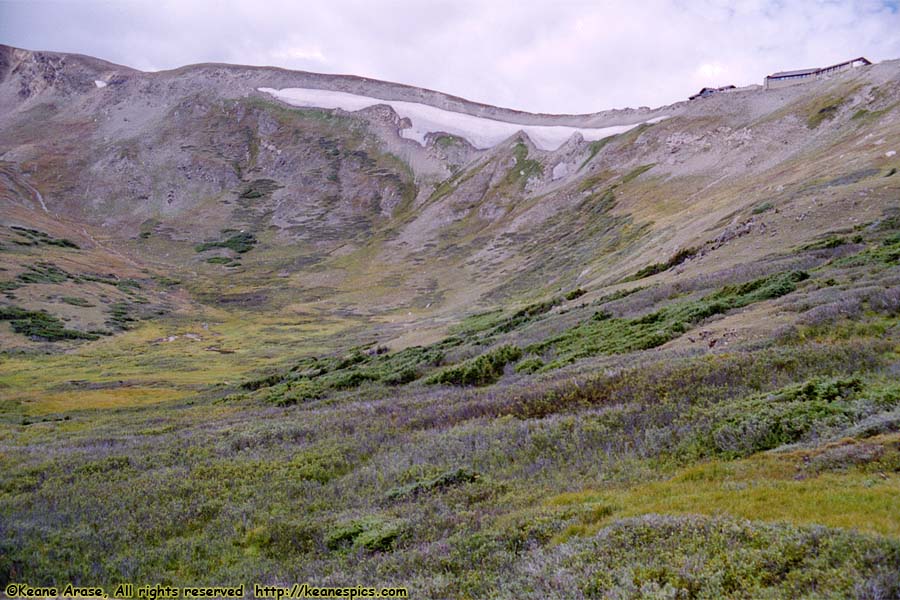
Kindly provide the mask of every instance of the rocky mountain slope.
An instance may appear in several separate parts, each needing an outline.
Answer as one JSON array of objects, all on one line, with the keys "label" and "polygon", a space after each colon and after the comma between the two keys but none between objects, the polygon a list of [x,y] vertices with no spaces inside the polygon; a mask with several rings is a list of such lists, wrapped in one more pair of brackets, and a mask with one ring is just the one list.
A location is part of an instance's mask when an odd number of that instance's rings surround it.
[{"label": "rocky mountain slope", "polygon": [[[153,271],[183,273],[194,296],[212,304],[242,301],[282,308],[288,304],[317,305],[365,313],[440,313],[573,287],[615,283],[651,263],[664,262],[682,249],[704,249],[695,266],[801,242],[821,232],[822,220],[833,220],[847,186],[834,186],[821,207],[803,202],[810,177],[824,181],[876,169],[883,175],[897,162],[888,142],[896,131],[896,63],[886,63],[821,82],[778,91],[748,90],[650,110],[616,111],[580,116],[533,115],[483,106],[425,90],[356,78],[220,65],[200,65],[159,73],[144,73],[85,57],[1,48],[0,155],[4,165],[6,201],[70,223],[71,236],[95,235],[85,246],[105,246]],[[522,133],[481,151],[459,137],[433,132],[424,146],[401,137],[405,123],[385,104],[353,112],[290,108],[258,89],[299,87],[342,91],[410,102],[525,124],[607,127],[669,118],[590,143],[574,137],[555,151],[541,151]],[[753,231],[738,252],[717,250],[733,232]],[[219,245],[238,234],[254,240],[245,253]],[[861,211],[876,210],[879,200],[852,198]],[[753,208],[767,203],[781,207],[779,213],[754,215]],[[7,215],[5,226],[30,226],[30,218]]]}]

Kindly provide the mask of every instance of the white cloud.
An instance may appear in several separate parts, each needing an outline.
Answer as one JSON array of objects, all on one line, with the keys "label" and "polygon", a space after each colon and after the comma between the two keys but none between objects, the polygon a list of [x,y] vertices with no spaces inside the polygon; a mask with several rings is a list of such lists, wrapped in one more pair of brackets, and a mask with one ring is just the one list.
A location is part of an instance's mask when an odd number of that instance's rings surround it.
[{"label": "white cloud", "polygon": [[311,60],[321,62],[327,62],[326,58],[321,49],[317,47],[295,47],[285,47],[273,49],[269,55],[279,64],[298,61]]},{"label": "white cloud", "polygon": [[900,57],[900,15],[893,4],[870,0],[663,0],[592,2],[585,0],[304,0],[157,1],[111,2],[76,0],[49,3],[45,0],[0,2],[0,42],[31,48],[80,52],[141,68],[167,68],[208,61],[269,65],[325,72],[358,74],[432,88],[483,102],[542,112],[589,112],[615,107],[663,104],[683,99],[703,86],[758,83],[771,71],[824,65],[861,55],[877,60]]}]

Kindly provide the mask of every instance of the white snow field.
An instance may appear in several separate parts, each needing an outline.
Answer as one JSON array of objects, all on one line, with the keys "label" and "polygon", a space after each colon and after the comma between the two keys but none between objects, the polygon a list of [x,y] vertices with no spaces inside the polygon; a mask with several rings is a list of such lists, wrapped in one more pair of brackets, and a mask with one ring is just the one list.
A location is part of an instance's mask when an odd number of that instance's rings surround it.
[{"label": "white snow field", "polygon": [[390,105],[400,117],[410,119],[412,126],[401,131],[401,136],[424,145],[427,133],[442,132],[464,138],[475,147],[481,149],[489,148],[507,139],[519,131],[524,131],[538,148],[548,151],[556,150],[577,132],[590,142],[621,133],[645,123],[653,123],[663,120],[665,116],[638,123],[600,128],[585,128],[566,126],[543,126],[519,124],[450,111],[419,103],[403,101],[386,100],[343,92],[304,88],[286,88],[279,90],[268,88],[258,88],[259,92],[267,93],[292,106],[332,109],[338,108],[351,112],[379,104]]}]

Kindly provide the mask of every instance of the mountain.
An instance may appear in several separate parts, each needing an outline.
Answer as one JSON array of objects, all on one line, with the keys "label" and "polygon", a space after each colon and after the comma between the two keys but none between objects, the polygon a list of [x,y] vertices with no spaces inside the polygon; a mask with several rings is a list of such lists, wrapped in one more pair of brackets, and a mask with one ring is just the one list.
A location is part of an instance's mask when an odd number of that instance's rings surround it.
[{"label": "mountain", "polygon": [[[897,361],[900,61],[888,61],[777,90],[753,85],[667,106],[572,115],[533,114],[481,104],[434,91],[364,78],[212,63],[148,73],[89,57],[0,46],[0,409],[2,440],[0,582],[54,583],[308,581],[345,585],[406,585],[421,597],[581,597],[690,590],[696,596],[808,593],[814,579],[836,596],[900,590]],[[830,559],[851,575],[844,579],[824,573]],[[717,565],[740,557],[740,567],[724,576]],[[774,561],[781,570],[767,580],[756,577]],[[679,553],[697,557],[695,568],[678,561]],[[788,565],[768,547],[798,557]],[[650,551],[664,542],[672,556]]]}]

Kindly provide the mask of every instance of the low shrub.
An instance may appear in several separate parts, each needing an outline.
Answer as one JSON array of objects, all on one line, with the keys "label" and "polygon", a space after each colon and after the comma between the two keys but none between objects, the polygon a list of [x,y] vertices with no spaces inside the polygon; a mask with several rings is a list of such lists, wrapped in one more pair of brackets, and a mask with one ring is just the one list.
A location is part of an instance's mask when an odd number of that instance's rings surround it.
[{"label": "low shrub", "polygon": [[36,341],[47,341],[51,342],[65,340],[92,340],[100,338],[98,334],[79,331],[66,328],[61,320],[54,316],[42,311],[30,311],[12,306],[0,306],[0,321],[9,321],[13,331]]},{"label": "low shrub", "polygon": [[722,455],[728,457],[738,457],[802,441],[814,435],[834,434],[873,414],[900,403],[900,391],[891,387],[866,389],[858,377],[844,378],[814,378],[804,383],[792,385],[770,394],[757,395],[736,401],[691,411],[685,418],[685,426],[695,431],[682,446],[682,451],[688,456]]},{"label": "low shrub", "polygon": [[26,271],[17,276],[17,280],[24,284],[53,283],[61,283],[71,278],[70,274],[50,263],[39,262],[35,265],[28,267]]},{"label": "low shrub", "polygon": [[537,357],[532,357],[521,361],[516,365],[515,370],[518,373],[523,373],[528,374],[538,372],[544,365],[543,360]]},{"label": "low shrub", "polygon": [[693,257],[698,253],[698,249],[694,248],[684,248],[677,252],[664,263],[655,263],[641,269],[626,280],[635,280],[645,278],[665,271],[681,264],[687,260]]},{"label": "low shrub", "polygon": [[505,366],[520,359],[522,355],[521,349],[516,346],[505,345],[491,351],[452,367],[446,369],[429,377],[425,380],[425,384],[446,384],[462,386],[478,386],[491,384],[498,380],[503,374]]},{"label": "low shrub", "polygon": [[776,298],[792,292],[796,289],[796,284],[808,278],[808,274],[803,271],[793,271],[762,278],[741,284],[724,286],[717,291],[698,300],[670,305],[651,313],[631,319],[614,318],[607,312],[598,312],[589,320],[573,327],[559,335],[525,347],[525,353],[540,354],[552,350],[556,358],[545,366],[544,370],[554,369],[582,358],[599,354],[618,354],[657,347],[679,336],[704,319],[761,301]]},{"label": "low shrub", "polygon": [[327,534],[325,542],[328,548],[332,550],[359,548],[374,552],[383,552],[391,550],[406,530],[406,523],[400,520],[388,519],[379,516],[371,515],[338,525],[333,531]]},{"label": "low shrub", "polygon": [[202,243],[195,246],[195,250],[197,253],[216,248],[226,248],[240,254],[248,252],[253,249],[258,242],[254,234],[249,232],[241,232],[222,240]]},{"label": "low shrub", "polygon": [[551,549],[535,549],[521,557],[507,579],[504,598],[568,598],[576,588],[578,597],[597,598],[775,598],[788,597],[894,598],[900,591],[900,544],[894,540],[875,538],[848,531],[812,526],[801,527],[779,523],[762,523],[724,517],[650,515],[619,520],[589,538],[578,539]]},{"label": "low shrub", "polygon": [[395,500],[399,499],[414,498],[421,494],[442,490],[446,488],[473,482],[480,480],[480,475],[477,473],[465,468],[458,468],[456,469],[444,472],[432,477],[416,481],[412,483],[390,490],[387,494],[388,499]]},{"label": "low shrub", "polygon": [[229,266],[239,264],[235,260],[229,257],[217,256],[206,258],[206,262],[212,264],[217,264]]},{"label": "low shrub", "polygon": [[845,238],[838,236],[830,236],[820,240],[801,246],[800,250],[809,250],[832,249],[848,243]]},{"label": "low shrub", "polygon": [[79,297],[64,296],[60,298],[62,302],[73,306],[82,307],[91,307],[95,306],[87,300]]},{"label": "low shrub", "polygon": [[64,238],[56,238],[44,232],[38,230],[15,226],[10,227],[21,236],[28,241],[20,244],[33,246],[46,245],[74,249],[81,249],[76,243]]}]

